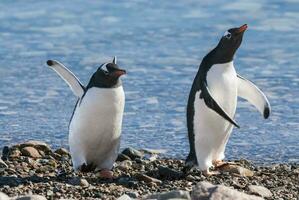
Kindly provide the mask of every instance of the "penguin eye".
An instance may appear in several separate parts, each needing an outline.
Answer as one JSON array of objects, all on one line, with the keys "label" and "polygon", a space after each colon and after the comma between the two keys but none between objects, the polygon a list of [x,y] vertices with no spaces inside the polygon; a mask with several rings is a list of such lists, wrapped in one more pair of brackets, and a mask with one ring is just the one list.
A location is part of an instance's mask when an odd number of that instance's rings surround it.
[{"label": "penguin eye", "polygon": [[223,36],[227,39],[230,39],[232,35],[230,32],[226,31]]}]

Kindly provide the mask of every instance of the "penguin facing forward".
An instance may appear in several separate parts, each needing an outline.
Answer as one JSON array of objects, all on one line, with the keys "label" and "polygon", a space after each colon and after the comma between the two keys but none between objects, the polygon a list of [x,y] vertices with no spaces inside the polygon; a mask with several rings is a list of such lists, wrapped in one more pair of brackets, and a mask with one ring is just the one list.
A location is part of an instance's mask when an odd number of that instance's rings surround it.
[{"label": "penguin facing forward", "polygon": [[204,57],[194,80],[192,86],[189,96],[187,108],[187,123],[190,151],[186,161],[186,165],[195,165],[207,175],[215,174],[209,171],[209,168],[214,165],[215,167],[223,165],[224,153],[227,142],[234,126],[239,127],[239,125],[233,120],[236,110],[238,96],[248,101],[252,104],[263,114],[264,118],[268,118],[270,114],[270,105],[266,97],[259,88],[250,81],[237,74],[234,67],[233,61],[234,55],[241,44],[243,35],[247,28],[246,23],[240,27],[227,30],[221,38],[217,46]]},{"label": "penguin facing forward", "polygon": [[85,88],[76,76],[62,64],[57,61],[51,60],[47,61],[48,66],[54,70],[69,86],[78,99],[71,118],[69,126],[69,145],[74,169],[77,170],[86,171],[101,170],[101,176],[107,178],[112,178],[113,176],[111,170],[118,155],[118,151],[120,146],[120,140],[122,123],[125,101],[125,96],[120,77],[126,73],[126,71],[118,67],[116,57],[114,57],[112,63],[103,63],[92,76],[87,86]]}]

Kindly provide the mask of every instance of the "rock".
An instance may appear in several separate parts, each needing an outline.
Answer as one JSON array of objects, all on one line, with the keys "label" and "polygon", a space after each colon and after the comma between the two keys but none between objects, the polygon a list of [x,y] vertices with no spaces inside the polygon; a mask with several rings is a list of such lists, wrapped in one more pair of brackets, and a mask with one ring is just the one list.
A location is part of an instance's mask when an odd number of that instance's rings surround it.
[{"label": "rock", "polygon": [[132,159],[128,156],[124,154],[120,153],[118,156],[116,161],[120,161],[121,162],[126,160],[130,160]]},{"label": "rock", "polygon": [[25,156],[31,157],[34,158],[40,158],[42,157],[38,151],[33,147],[29,146],[22,148],[21,151],[22,155]]},{"label": "rock", "polygon": [[133,200],[127,195],[125,194],[123,195],[116,199],[119,200]]},{"label": "rock", "polygon": [[167,152],[167,150],[163,149],[149,149],[145,148],[140,151],[143,151],[144,153],[151,154],[163,154]]},{"label": "rock", "polygon": [[162,181],[152,177],[148,176],[144,174],[136,174],[136,178],[140,181],[143,181],[147,183],[152,183],[161,184],[162,182]]},{"label": "rock", "polygon": [[242,176],[248,177],[252,177],[254,174],[254,172],[250,170],[240,166],[233,164],[223,164],[225,165],[218,167],[220,168],[217,168],[219,171],[231,173],[236,174]]},{"label": "rock", "polygon": [[157,200],[172,199],[188,200],[192,200],[191,199],[190,195],[188,191],[179,190],[175,190],[173,191],[167,192],[155,194],[152,194],[145,197],[144,199],[153,199]]},{"label": "rock", "polygon": [[272,194],[270,190],[262,186],[254,185],[249,185],[248,188],[250,192],[250,193],[261,196],[261,197],[265,197],[268,198],[272,196]]},{"label": "rock", "polygon": [[9,158],[19,158],[21,155],[21,151],[19,149],[15,148],[9,148],[8,157]]},{"label": "rock", "polygon": [[25,196],[21,196],[13,198],[15,200],[47,200],[46,197],[39,195],[27,195]]},{"label": "rock", "polygon": [[0,171],[2,171],[7,168],[8,168],[7,164],[1,159],[0,160]]},{"label": "rock", "polygon": [[8,160],[9,156],[9,154],[10,150],[8,146],[4,146],[2,150],[2,155],[1,159],[6,160]]},{"label": "rock", "polygon": [[262,198],[255,196],[246,194],[230,188],[222,185],[214,185],[208,182],[202,181],[204,182],[199,182],[193,189],[191,195],[192,200],[228,200],[233,199],[252,200],[262,200]]},{"label": "rock", "polygon": [[89,187],[89,184],[87,180],[86,179],[78,178],[80,177],[75,177],[71,179],[70,178],[69,182],[71,185],[80,186],[84,188]]},{"label": "rock", "polygon": [[0,200],[9,200],[10,198],[4,193],[0,192]]},{"label": "rock", "polygon": [[131,162],[133,161],[127,160],[124,161],[118,164],[117,168],[123,171],[129,170],[132,166],[133,163]]},{"label": "rock", "polygon": [[122,153],[123,154],[129,157],[133,160],[137,158],[142,158],[143,156],[143,154],[139,151],[130,147],[125,149],[124,149]]},{"label": "rock", "polygon": [[45,152],[47,155],[49,152],[53,152],[52,151],[49,145],[44,142],[31,140],[32,141],[28,141],[24,143],[20,144],[20,147],[21,149],[25,147],[33,147],[38,150]]},{"label": "rock", "polygon": [[69,156],[70,154],[68,150],[64,148],[60,148],[54,151],[56,152],[53,152],[62,156]]},{"label": "rock", "polygon": [[85,179],[80,179],[80,186],[82,186],[84,188],[89,187],[89,184],[87,180]]},{"label": "rock", "polygon": [[130,197],[134,199],[138,198],[139,196],[138,192],[126,192],[126,194]]},{"label": "rock", "polygon": [[178,179],[183,176],[183,173],[179,171],[173,169],[167,168],[169,167],[160,166],[159,168],[158,166],[158,171],[160,176],[163,178],[174,179]]}]

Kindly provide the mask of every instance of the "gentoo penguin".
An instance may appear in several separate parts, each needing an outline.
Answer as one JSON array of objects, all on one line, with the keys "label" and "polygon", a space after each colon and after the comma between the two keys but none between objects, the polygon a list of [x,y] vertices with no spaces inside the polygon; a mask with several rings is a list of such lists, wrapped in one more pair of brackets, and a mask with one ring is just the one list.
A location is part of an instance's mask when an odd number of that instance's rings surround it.
[{"label": "gentoo penguin", "polygon": [[227,30],[221,38],[217,46],[204,57],[200,65],[192,86],[189,96],[187,108],[187,123],[190,151],[186,161],[186,165],[195,165],[207,175],[214,174],[208,170],[212,166],[218,166],[223,164],[224,153],[227,142],[234,126],[239,127],[237,123],[233,120],[236,110],[238,96],[247,100],[252,104],[263,114],[264,118],[268,118],[270,113],[270,106],[266,97],[256,85],[236,73],[233,61],[234,55],[241,44],[244,32],[247,28],[246,23],[240,27]]},{"label": "gentoo penguin", "polygon": [[75,75],[62,64],[57,61],[52,60],[48,60],[47,63],[70,87],[73,92],[78,98],[77,102],[72,115],[69,126],[69,145],[74,169],[77,170],[86,171],[101,170],[102,177],[108,178],[112,178],[113,175],[111,170],[117,157],[120,144],[120,139],[125,100],[124,92],[120,78],[126,71],[118,67],[116,57],[114,57],[112,63],[103,63],[92,76],[87,86],[83,86]]}]

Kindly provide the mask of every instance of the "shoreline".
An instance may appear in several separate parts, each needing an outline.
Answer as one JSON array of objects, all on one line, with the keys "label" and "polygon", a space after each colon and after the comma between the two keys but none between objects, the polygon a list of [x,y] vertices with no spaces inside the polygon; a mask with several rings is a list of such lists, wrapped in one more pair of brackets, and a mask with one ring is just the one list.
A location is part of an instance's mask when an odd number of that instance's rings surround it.
[{"label": "shoreline", "polygon": [[215,176],[205,177],[201,172],[196,169],[191,170],[186,167],[183,160],[170,158],[159,157],[159,152],[152,151],[139,151],[132,148],[127,148],[120,154],[113,170],[115,179],[105,180],[100,178],[97,172],[82,173],[73,171],[68,151],[63,148],[58,149],[54,151],[46,143],[35,141],[31,141],[8,147],[4,147],[0,164],[0,191],[11,197],[28,194],[37,194],[49,199],[57,199],[61,198],[68,199],[116,199],[124,195],[131,199],[144,199],[148,198],[153,194],[160,195],[164,192],[176,191],[176,197],[189,199],[188,195],[193,195],[196,188],[201,184],[210,183],[214,185],[220,185],[228,187],[243,194],[259,196],[268,199],[296,199],[299,195],[299,163],[293,163],[285,164],[279,163],[266,166],[255,165],[247,160],[234,160],[232,164],[225,165],[217,169],[220,174]]}]

